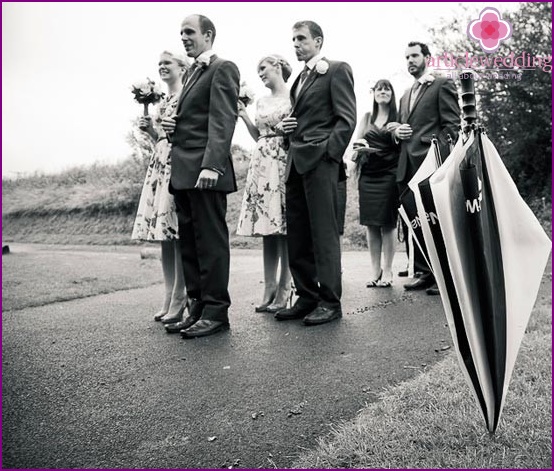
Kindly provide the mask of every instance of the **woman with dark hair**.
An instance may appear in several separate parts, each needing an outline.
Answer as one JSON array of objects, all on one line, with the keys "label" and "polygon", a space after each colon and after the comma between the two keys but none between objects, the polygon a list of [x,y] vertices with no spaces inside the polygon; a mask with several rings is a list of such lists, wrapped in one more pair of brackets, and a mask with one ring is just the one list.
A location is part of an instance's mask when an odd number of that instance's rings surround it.
[{"label": "woman with dark hair", "polygon": [[354,153],[352,158],[356,163],[356,172],[359,176],[358,184],[359,194],[360,224],[367,227],[367,239],[370,256],[370,281],[365,285],[369,287],[392,287],[392,265],[395,249],[395,231],[397,219],[398,195],[396,180],[396,173],[399,155],[398,147],[393,138],[393,132],[399,124],[397,120],[397,109],[393,87],[388,80],[379,80],[373,88],[374,98],[372,113],[366,113],[359,126],[358,138],[353,145]]},{"label": "woman with dark hair", "polygon": [[[284,179],[287,155],[284,136],[276,131],[275,126],[291,112],[290,92],[285,84],[292,72],[290,64],[280,55],[271,55],[262,58],[258,64],[258,75],[266,87],[270,89],[271,93],[259,99],[257,103],[255,124],[250,120],[244,105],[239,100],[239,116],[244,122],[249,132],[257,144],[251,157],[237,230],[237,235],[250,236],[262,236],[263,242],[264,277],[265,288],[261,304],[256,307],[257,312],[275,312],[286,307],[291,287],[291,278],[288,260],[288,252],[286,239],[285,200],[285,183]],[[277,271],[280,265],[279,277]]]}]

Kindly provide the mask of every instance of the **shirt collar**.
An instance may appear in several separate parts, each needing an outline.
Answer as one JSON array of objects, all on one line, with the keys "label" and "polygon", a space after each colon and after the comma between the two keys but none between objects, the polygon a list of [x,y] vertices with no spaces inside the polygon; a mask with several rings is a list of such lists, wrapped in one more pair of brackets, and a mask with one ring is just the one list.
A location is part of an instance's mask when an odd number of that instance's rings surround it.
[{"label": "shirt collar", "polygon": [[310,70],[310,72],[314,68],[316,63],[323,58],[323,54],[319,54],[311,58],[306,64],[306,65]]},{"label": "shirt collar", "polygon": [[429,74],[429,70],[426,68],[420,78],[415,81],[414,83],[417,82],[419,82],[420,85],[423,85],[424,83],[424,77],[425,77]]},{"label": "shirt collar", "polygon": [[205,51],[198,56],[195,61],[197,62],[200,60],[198,59],[204,58],[208,60],[208,62],[215,53],[212,49]]}]

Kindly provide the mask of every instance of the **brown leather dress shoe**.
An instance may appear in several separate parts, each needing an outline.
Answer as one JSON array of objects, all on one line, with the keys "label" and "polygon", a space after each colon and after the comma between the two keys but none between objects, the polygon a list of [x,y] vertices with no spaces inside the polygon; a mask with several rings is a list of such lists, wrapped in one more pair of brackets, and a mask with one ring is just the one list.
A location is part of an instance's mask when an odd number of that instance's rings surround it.
[{"label": "brown leather dress shoe", "polygon": [[306,325],[317,325],[327,323],[342,317],[342,311],[340,307],[336,308],[328,308],[320,306],[313,311],[304,318],[303,323]]},{"label": "brown leather dress shoe", "polygon": [[230,326],[228,322],[200,319],[193,325],[187,329],[183,329],[180,333],[183,338],[193,338],[207,336],[212,335],[221,331],[228,330]]},{"label": "brown leather dress shoe", "polygon": [[317,306],[309,306],[311,305],[301,306],[296,304],[289,308],[282,309],[276,312],[274,318],[279,321],[284,321],[288,320],[301,319],[313,311]]}]

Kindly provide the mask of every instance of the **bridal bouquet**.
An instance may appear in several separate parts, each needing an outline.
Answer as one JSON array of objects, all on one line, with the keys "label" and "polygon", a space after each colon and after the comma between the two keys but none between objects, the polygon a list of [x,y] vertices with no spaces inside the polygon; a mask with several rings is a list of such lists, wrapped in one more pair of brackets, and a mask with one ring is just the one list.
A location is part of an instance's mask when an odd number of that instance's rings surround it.
[{"label": "bridal bouquet", "polygon": [[163,98],[164,94],[159,86],[155,82],[148,78],[147,80],[142,82],[137,82],[132,85],[131,88],[135,101],[136,101],[144,106],[144,116],[148,116],[148,106],[151,104],[156,104]]},{"label": "bridal bouquet", "polygon": [[253,91],[247,85],[243,80],[240,85],[239,94],[238,99],[245,105],[243,106],[247,106],[250,104],[254,101],[255,95]]}]

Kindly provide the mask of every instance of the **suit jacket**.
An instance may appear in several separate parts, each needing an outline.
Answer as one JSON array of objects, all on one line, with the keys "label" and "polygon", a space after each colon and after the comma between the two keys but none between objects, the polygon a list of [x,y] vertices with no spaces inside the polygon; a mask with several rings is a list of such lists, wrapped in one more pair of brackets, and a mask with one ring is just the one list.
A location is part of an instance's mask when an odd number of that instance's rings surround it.
[{"label": "suit jacket", "polygon": [[332,159],[341,164],[343,155],[348,145],[356,124],[356,103],[352,71],[348,63],[321,59],[329,64],[327,72],[323,74],[318,73],[315,67],[310,73],[296,99],[296,89],[299,84],[299,76],[295,81],[291,89],[291,100],[293,104],[293,109],[291,115],[297,118],[297,128],[289,137],[289,145],[286,176],[288,178],[292,161],[299,174],[303,174],[316,167],[322,159]]},{"label": "suit jacket", "polygon": [[397,182],[407,183],[415,173],[427,155],[433,134],[438,138],[441,155],[445,158],[448,154],[448,134],[456,141],[460,122],[460,110],[457,91],[453,81],[442,77],[436,77],[433,82],[422,85],[411,112],[409,107],[411,88],[406,91],[400,101],[400,122],[410,124],[413,133],[410,139],[401,141],[401,145],[397,177]]},{"label": "suit jacket", "polygon": [[197,70],[182,90],[176,112],[176,127],[171,139],[172,143],[171,158],[171,187],[177,190],[185,190],[194,188],[201,170],[205,168],[213,169],[219,172],[220,176],[213,191],[230,192],[236,191],[236,182],[231,155],[231,143],[238,115],[239,71],[234,63],[212,55],[210,65]]}]

